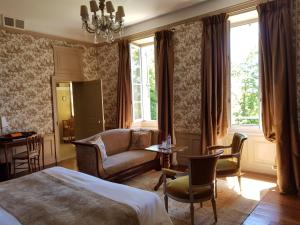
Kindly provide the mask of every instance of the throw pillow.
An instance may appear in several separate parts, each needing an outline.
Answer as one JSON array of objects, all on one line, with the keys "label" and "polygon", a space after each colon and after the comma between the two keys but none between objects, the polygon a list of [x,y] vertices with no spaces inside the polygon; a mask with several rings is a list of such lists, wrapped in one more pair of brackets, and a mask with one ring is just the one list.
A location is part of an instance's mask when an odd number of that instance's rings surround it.
[{"label": "throw pillow", "polygon": [[143,131],[139,130],[135,131],[136,130],[132,131],[131,141],[131,145],[129,149],[130,150],[142,150],[150,146],[151,144],[151,131]]},{"label": "throw pillow", "polygon": [[95,145],[97,145],[98,149],[100,150],[101,157],[103,161],[107,159],[108,157],[106,152],[106,148],[104,143],[100,135],[99,137],[95,138],[97,139],[91,140],[88,142]]}]

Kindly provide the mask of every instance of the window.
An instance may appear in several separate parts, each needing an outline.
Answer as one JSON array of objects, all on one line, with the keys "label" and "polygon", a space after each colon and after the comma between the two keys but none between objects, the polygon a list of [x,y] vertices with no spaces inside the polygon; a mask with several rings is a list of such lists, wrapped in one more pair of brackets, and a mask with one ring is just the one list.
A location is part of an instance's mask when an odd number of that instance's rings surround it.
[{"label": "window", "polygon": [[261,118],[260,115],[260,101],[259,74],[258,51],[258,33],[259,31],[256,11],[249,12],[230,17],[231,27],[230,33],[231,75],[231,83],[230,81],[231,93],[230,95],[231,99],[231,127],[259,127]]},{"label": "window", "polygon": [[133,109],[133,122],[142,121],[152,121],[157,120],[157,103],[156,82],[155,75],[154,42],[154,38],[152,37],[132,42],[130,46],[131,60],[131,71],[132,87]]}]

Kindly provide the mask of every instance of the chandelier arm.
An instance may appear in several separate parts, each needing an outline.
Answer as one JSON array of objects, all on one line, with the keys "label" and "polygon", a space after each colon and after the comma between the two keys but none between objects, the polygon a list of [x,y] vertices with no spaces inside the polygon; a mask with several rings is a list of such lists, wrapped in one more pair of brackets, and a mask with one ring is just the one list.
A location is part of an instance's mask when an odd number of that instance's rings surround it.
[{"label": "chandelier arm", "polygon": [[85,28],[88,33],[95,33],[96,30],[88,26],[90,25],[86,22],[85,23]]},{"label": "chandelier arm", "polygon": [[116,33],[121,31],[123,27],[122,28],[122,24],[118,24],[118,27],[114,28],[112,26],[111,30]]}]

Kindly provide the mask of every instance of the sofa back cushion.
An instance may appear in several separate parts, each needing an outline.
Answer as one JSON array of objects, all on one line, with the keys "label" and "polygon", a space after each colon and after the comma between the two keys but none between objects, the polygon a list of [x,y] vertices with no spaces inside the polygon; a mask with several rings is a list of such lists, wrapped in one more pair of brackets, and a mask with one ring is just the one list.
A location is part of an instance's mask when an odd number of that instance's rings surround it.
[{"label": "sofa back cushion", "polygon": [[106,152],[108,156],[120,153],[121,152],[127,151],[130,145],[131,139],[131,130],[129,129],[113,129],[111,130],[105,131],[101,133],[101,137],[104,143],[106,148]]},{"label": "sofa back cushion", "polygon": [[151,145],[152,133],[152,131],[150,130],[133,130],[132,132],[131,141],[131,145],[129,149],[130,150],[143,150]]}]

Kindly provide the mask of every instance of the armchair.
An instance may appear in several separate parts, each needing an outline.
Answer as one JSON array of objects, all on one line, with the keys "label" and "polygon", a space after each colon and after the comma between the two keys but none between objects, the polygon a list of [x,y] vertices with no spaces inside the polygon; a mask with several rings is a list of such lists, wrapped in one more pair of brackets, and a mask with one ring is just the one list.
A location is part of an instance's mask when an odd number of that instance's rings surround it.
[{"label": "armchair", "polygon": [[[193,225],[194,223],[194,207],[193,203],[200,203],[202,206],[202,202],[206,201],[211,200],[213,208],[215,221],[217,221],[217,217],[214,187],[215,183],[216,167],[217,161],[219,157],[223,152],[222,150],[217,150],[206,155],[199,156],[187,155],[181,155],[188,159],[188,165],[189,167],[188,172],[181,172],[169,169],[163,169],[164,184],[163,186],[165,207],[168,212],[168,197],[181,202],[190,203],[191,223]],[[167,183],[167,176],[180,176],[175,178]]]},{"label": "armchair", "polygon": [[[246,140],[247,140],[247,136],[243,134],[239,133],[235,133],[233,137],[232,142],[230,145],[226,146],[217,145],[208,147],[208,151],[211,151],[219,149],[231,149],[230,154],[227,154],[221,155],[217,163],[216,176],[218,177],[222,177],[237,176],[239,184],[240,192],[241,190],[241,161],[242,151],[245,139]],[[217,194],[217,182],[216,180],[215,188],[216,196]]]}]

